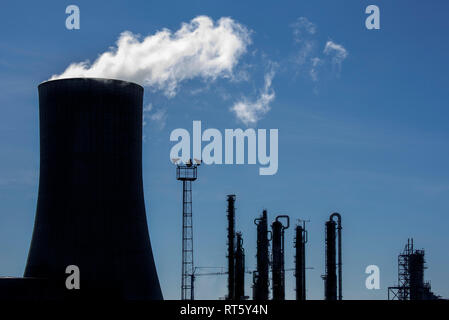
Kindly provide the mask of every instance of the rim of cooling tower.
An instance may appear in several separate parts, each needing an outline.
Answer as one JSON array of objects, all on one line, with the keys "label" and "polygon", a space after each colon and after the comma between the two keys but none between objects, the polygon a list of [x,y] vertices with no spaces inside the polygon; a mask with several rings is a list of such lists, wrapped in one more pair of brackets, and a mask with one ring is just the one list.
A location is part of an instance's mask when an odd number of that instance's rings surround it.
[{"label": "rim of cooling tower", "polygon": [[92,77],[66,77],[68,78],[49,79],[39,83],[38,87],[47,84],[51,82],[63,81],[78,80],[91,80],[108,83],[109,82],[113,82],[120,83],[128,85],[134,85],[139,87],[143,90],[144,90],[143,86],[135,82],[120,79],[112,78]]}]

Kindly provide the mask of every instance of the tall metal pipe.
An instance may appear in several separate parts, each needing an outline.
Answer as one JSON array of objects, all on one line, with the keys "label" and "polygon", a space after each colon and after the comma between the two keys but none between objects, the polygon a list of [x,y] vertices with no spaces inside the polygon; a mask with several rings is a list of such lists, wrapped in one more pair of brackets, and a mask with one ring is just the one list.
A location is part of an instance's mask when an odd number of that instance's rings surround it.
[{"label": "tall metal pipe", "polygon": [[337,226],[338,246],[338,300],[342,300],[342,231],[341,233],[342,228],[341,219],[342,221],[341,216],[339,213],[333,213],[330,217],[331,221],[335,217],[337,217]]},{"label": "tall metal pipe", "polygon": [[262,216],[254,221],[257,227],[257,252],[256,256],[257,262],[257,270],[255,271],[253,280],[254,284],[254,292],[253,296],[254,300],[268,300],[269,292],[269,240],[268,235],[269,233],[268,228],[267,215],[267,211],[263,210]]},{"label": "tall metal pipe", "polygon": [[408,256],[408,264],[410,292],[410,300],[424,300],[424,291],[425,287],[424,280],[424,273],[425,265],[424,250],[415,250]]},{"label": "tall metal pipe", "polygon": [[[272,262],[273,260],[272,269],[273,293],[273,300],[285,300],[285,278],[284,255],[284,231],[289,228],[289,216],[283,215],[278,215],[272,225],[272,256],[273,254]],[[285,218],[288,224],[284,225],[279,220]]]},{"label": "tall metal pipe", "polygon": [[[324,278],[325,280],[325,300],[337,300],[337,266],[338,268],[338,300],[342,300],[342,261],[341,238],[341,232],[342,228],[341,223],[341,215],[338,213],[333,213],[325,224],[326,230],[326,274]],[[336,247],[336,238],[338,238],[338,250]],[[338,259],[336,259],[336,252],[338,251]],[[336,216],[337,222],[333,221]]]},{"label": "tall metal pipe", "polygon": [[236,232],[236,241],[235,264],[235,300],[244,300],[245,298],[244,288],[245,284],[244,279],[245,281],[245,255],[243,245],[243,240],[241,232]]},{"label": "tall metal pipe", "polygon": [[305,222],[303,222],[303,225],[296,225],[296,234],[295,241],[294,245],[296,250],[295,255],[295,266],[296,288],[296,300],[306,300],[306,284],[305,261],[305,245],[307,242],[307,232],[305,229]]},{"label": "tall metal pipe", "polygon": [[336,241],[335,225],[336,225],[334,221],[327,221],[325,224],[326,245],[325,256],[326,260],[325,267],[325,274],[324,278],[325,284],[325,300],[337,300],[337,286],[336,263],[336,249],[335,245]]},{"label": "tall metal pipe", "polygon": [[227,195],[227,207],[228,229],[227,241],[228,243],[228,251],[227,255],[228,261],[228,293],[227,300],[235,300],[235,203],[236,195]]}]

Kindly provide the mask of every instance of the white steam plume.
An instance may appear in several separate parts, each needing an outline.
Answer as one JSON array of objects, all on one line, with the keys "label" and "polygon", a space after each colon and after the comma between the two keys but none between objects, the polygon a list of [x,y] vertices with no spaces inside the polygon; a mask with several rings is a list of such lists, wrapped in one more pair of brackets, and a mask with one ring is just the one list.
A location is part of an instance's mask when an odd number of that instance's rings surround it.
[{"label": "white steam plume", "polygon": [[127,31],[122,33],[117,41],[116,46],[103,53],[91,64],[88,61],[70,64],[68,68],[60,75],[53,75],[51,79],[56,79],[76,77],[89,77],[112,78],[130,81],[162,90],[169,96],[175,95],[178,84],[185,80],[196,78],[213,80],[219,77],[233,78],[233,69],[250,43],[249,32],[244,26],[227,17],[219,19],[216,23],[210,18],[206,16],[199,16],[187,23],[183,23],[180,29],[173,33],[166,29],[146,37],[141,42],[139,36]]},{"label": "white steam plume", "polygon": [[342,62],[346,59],[348,55],[348,51],[341,45],[329,40],[326,44],[323,52],[328,55],[332,55],[332,62],[336,65],[338,65],[341,69],[341,66]]},{"label": "white steam plume", "polygon": [[246,97],[239,101],[235,103],[231,109],[235,114],[238,119],[243,122],[247,126],[256,124],[267,112],[271,109],[270,104],[275,98],[275,93],[271,86],[272,86],[272,80],[275,74],[273,67],[269,72],[265,74],[265,83],[264,87],[256,101],[249,101]]}]

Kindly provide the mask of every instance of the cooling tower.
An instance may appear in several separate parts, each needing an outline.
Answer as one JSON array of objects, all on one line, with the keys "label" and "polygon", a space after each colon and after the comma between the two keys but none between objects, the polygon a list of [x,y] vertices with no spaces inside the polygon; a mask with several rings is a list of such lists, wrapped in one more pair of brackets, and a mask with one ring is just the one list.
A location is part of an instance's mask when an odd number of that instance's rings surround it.
[{"label": "cooling tower", "polygon": [[[40,170],[38,199],[34,230],[24,277],[48,279],[55,286],[50,296],[58,298],[102,298],[142,300],[151,299],[163,299],[156,270],[147,225],[144,202],[142,174],[142,110],[143,88],[137,84],[116,80],[84,78],[72,78],[45,82],[39,85],[40,149]],[[65,286],[66,277],[65,270],[68,265],[77,265],[80,271],[80,290],[67,290]]]}]

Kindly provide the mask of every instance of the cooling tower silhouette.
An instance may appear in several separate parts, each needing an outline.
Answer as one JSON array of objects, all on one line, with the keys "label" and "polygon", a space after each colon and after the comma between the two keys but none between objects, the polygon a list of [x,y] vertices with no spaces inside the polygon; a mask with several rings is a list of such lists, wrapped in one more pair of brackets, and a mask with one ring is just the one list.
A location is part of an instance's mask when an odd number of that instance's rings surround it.
[{"label": "cooling tower silhouette", "polygon": [[[163,299],[154,262],[145,213],[142,174],[142,110],[143,88],[136,84],[118,80],[83,78],[46,81],[39,85],[40,123],[40,171],[38,199],[34,230],[24,277],[48,279],[54,286],[51,297],[69,298],[73,295],[83,298],[148,299]],[[67,290],[65,286],[67,265],[77,265],[80,270],[80,290]]]}]

